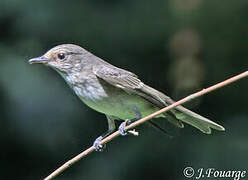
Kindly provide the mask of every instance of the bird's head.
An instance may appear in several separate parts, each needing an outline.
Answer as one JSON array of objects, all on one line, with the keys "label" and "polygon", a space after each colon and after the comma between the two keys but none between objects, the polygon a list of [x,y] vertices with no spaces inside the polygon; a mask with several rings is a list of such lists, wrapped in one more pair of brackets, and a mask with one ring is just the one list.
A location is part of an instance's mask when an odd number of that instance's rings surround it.
[{"label": "bird's head", "polygon": [[59,45],[53,48],[48,51],[43,55],[42,56],[30,59],[29,62],[31,64],[38,63],[40,64],[44,64],[51,67],[57,71],[61,73],[65,73],[67,74],[81,71],[81,67],[82,68],[84,63],[88,63],[87,62],[83,62],[81,61],[85,61],[86,57],[90,55],[90,53],[81,47],[73,44],[62,44],[64,45]]}]

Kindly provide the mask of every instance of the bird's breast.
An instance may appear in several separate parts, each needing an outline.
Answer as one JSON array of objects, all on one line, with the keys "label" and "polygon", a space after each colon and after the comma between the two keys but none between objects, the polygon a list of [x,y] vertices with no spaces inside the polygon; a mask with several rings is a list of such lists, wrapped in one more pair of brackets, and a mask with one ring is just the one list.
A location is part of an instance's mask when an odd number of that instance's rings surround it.
[{"label": "bird's breast", "polygon": [[134,109],[138,109],[143,117],[153,112],[158,109],[147,101],[139,96],[130,94],[119,88],[113,86],[104,81],[97,79],[93,78],[89,78],[81,79],[79,84],[70,78],[65,79],[68,83],[72,81],[75,83],[71,87],[79,98],[87,105],[93,109],[99,112],[117,117],[120,119],[130,119],[136,116]]},{"label": "bird's breast", "polygon": [[102,85],[95,79],[90,78],[88,79],[81,79],[80,83],[76,83],[73,87],[73,89],[78,96],[84,101],[90,101],[94,102],[99,101],[108,96]]}]

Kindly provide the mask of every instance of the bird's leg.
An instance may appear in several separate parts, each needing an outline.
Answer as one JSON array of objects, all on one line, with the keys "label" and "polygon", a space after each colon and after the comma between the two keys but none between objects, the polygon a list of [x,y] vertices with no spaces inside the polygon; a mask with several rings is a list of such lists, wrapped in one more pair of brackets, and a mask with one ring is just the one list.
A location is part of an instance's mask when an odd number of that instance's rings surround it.
[{"label": "bird's leg", "polygon": [[102,140],[109,135],[116,129],[115,122],[115,118],[111,116],[108,116],[106,115],[108,122],[108,131],[107,131],[97,138],[96,139],[93,144],[93,148],[94,147],[96,151],[103,151],[103,150],[106,146],[107,145],[102,145],[100,144],[101,140]]},{"label": "bird's leg", "polygon": [[124,121],[125,122],[122,122],[118,129],[119,129],[121,135],[123,136],[127,135],[127,133],[125,129],[126,126],[129,125],[134,122],[142,118],[142,116],[139,110],[135,107],[134,106],[134,110],[136,117],[132,119]]}]

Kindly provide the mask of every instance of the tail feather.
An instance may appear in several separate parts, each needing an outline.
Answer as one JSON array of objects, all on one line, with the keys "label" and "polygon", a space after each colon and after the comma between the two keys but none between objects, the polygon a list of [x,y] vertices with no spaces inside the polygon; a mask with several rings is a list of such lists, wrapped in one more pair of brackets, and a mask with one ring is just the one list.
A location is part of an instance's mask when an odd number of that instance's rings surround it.
[{"label": "tail feather", "polygon": [[204,133],[209,134],[211,134],[211,128],[216,130],[223,131],[226,129],[222,126],[202,116],[191,111],[187,109],[182,106],[179,106],[175,108],[176,109],[171,111],[177,116],[175,117],[186,123],[191,125],[200,130]]},{"label": "tail feather", "polygon": [[[164,113],[165,118],[170,122],[176,126],[182,128],[183,128],[183,123],[181,122],[184,122],[198,129],[204,133],[209,134],[211,134],[211,128],[217,130],[222,131],[226,130],[222,126],[206,118],[187,109],[182,106],[178,106],[168,112]],[[144,86],[135,93],[137,93],[144,98],[156,106],[160,108],[162,108],[171,104],[175,102],[171,99],[171,98],[160,92],[144,84]]]},{"label": "tail feather", "polygon": [[165,118],[171,123],[175,126],[179,128],[184,128],[184,125],[181,120],[178,119],[173,113],[169,111],[169,112],[164,113]]}]

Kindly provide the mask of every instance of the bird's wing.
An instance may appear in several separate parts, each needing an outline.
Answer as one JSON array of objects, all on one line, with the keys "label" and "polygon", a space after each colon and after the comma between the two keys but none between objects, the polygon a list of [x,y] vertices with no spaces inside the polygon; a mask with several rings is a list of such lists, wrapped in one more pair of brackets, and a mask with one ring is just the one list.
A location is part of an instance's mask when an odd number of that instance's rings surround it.
[{"label": "bird's wing", "polygon": [[[98,70],[94,72],[97,77],[104,80],[110,84],[114,86],[122,89],[129,93],[133,93],[142,97],[151,103],[160,108],[162,108],[171,104],[174,102],[171,98],[156,90],[146,85],[138,79],[136,75],[128,71],[123,70],[113,66],[108,67],[104,66],[104,68],[98,68]],[[165,113],[166,119],[178,127],[184,127],[182,121],[193,126],[197,128],[203,132],[209,134],[211,133],[211,128],[223,131],[224,127],[187,109],[182,106],[178,106],[173,109]]]},{"label": "bird's wing", "polygon": [[130,72],[113,66],[113,67],[104,66],[103,68],[100,67],[93,71],[97,77],[104,80],[110,84],[114,86],[122,89],[130,93],[129,91],[132,91],[136,89],[140,89],[144,84],[138,78],[136,75]]},{"label": "bird's wing", "polygon": [[160,108],[162,108],[168,105],[173,103],[173,100],[167,96],[160,92],[146,85],[139,79],[137,75],[128,71],[118,68],[114,66],[105,66],[102,68],[100,67],[93,71],[96,76],[101,79],[118,88],[120,88],[129,93],[135,94],[141,96],[152,103],[153,104]]},{"label": "bird's wing", "polygon": [[[142,97],[155,106],[159,108],[162,108],[168,105],[168,104],[172,104],[174,102],[167,96],[166,96],[158,91],[146,85],[134,74],[128,71],[112,66],[105,66],[102,68],[97,68],[97,70],[93,70],[93,71],[97,77],[118,88],[120,88],[130,94],[134,94]],[[176,118],[176,116],[172,113],[167,111],[166,115],[167,119],[173,124],[178,127],[182,128],[183,126],[182,122]]]}]

